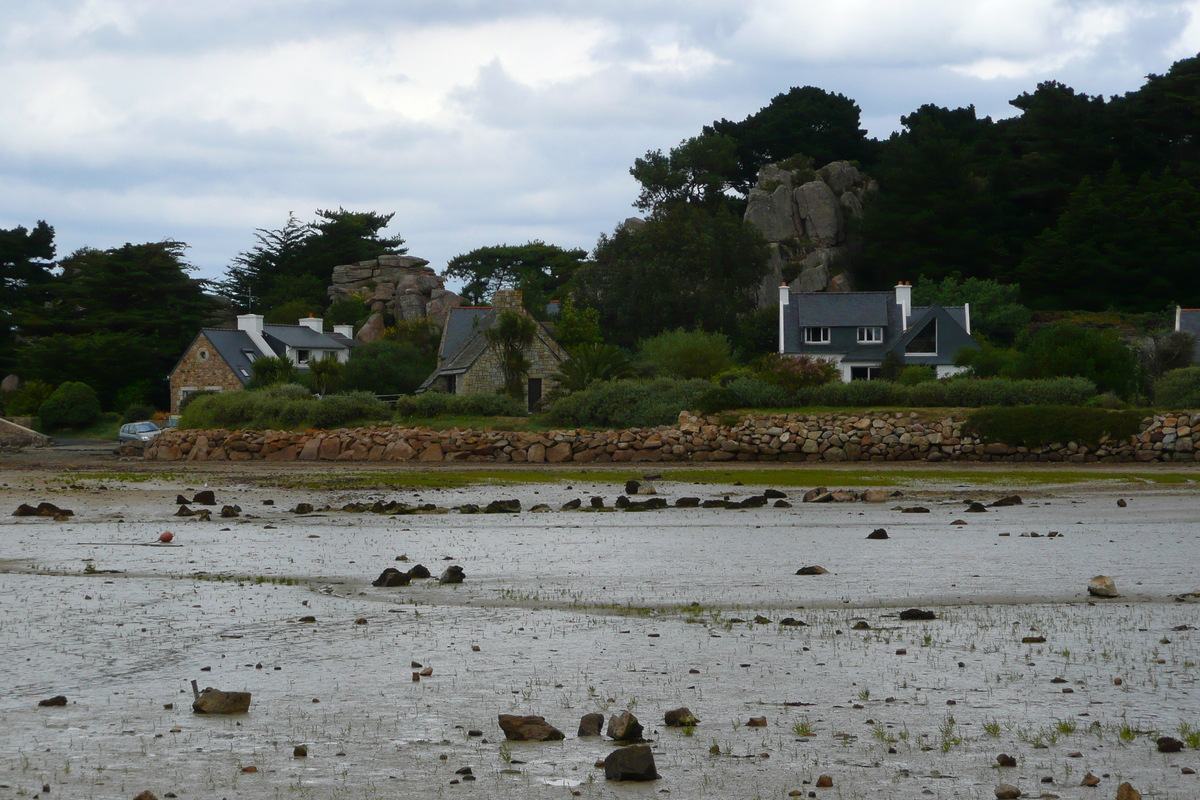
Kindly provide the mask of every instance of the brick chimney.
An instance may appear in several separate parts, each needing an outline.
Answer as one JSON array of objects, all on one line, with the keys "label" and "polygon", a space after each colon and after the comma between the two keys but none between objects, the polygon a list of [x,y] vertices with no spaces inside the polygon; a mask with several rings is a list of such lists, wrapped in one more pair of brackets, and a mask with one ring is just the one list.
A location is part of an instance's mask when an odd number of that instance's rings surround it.
[{"label": "brick chimney", "polygon": [[492,301],[492,307],[498,311],[511,310],[519,310],[523,309],[522,291],[507,289],[496,291]]}]

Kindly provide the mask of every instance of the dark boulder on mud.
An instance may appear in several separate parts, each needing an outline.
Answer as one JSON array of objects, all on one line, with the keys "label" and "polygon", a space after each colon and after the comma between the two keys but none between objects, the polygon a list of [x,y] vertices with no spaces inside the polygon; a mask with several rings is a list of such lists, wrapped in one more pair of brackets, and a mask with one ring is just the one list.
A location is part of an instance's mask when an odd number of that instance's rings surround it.
[{"label": "dark boulder on mud", "polygon": [[1017,760],[1013,757],[1003,753],[997,756],[997,766],[1005,768],[1015,768],[1017,765]]},{"label": "dark boulder on mud", "polygon": [[1000,784],[995,788],[994,793],[997,800],[1015,800],[1021,797],[1021,790],[1017,787],[1006,784]]},{"label": "dark boulder on mud", "polygon": [[614,506],[619,509],[623,509],[628,507],[631,502],[627,496],[623,495],[619,495],[615,501]]},{"label": "dark boulder on mud", "polygon": [[203,505],[216,505],[216,501],[214,492],[210,490],[203,490],[196,493],[192,500],[192,504]]},{"label": "dark boulder on mud", "polygon": [[394,568],[390,567],[383,570],[383,571],[376,580],[372,582],[372,586],[388,588],[409,585],[412,577],[409,572],[403,572]]},{"label": "dark boulder on mud", "polygon": [[499,714],[497,720],[507,740],[516,741],[559,741],[565,738],[564,734],[556,728],[548,723],[540,716],[522,716]]},{"label": "dark boulder on mud", "polygon": [[242,509],[237,505],[224,505],[219,515],[223,518],[235,518],[240,516]]},{"label": "dark boulder on mud", "polygon": [[911,608],[900,612],[899,619],[905,621],[920,621],[935,620],[937,615],[933,612],[916,608]]},{"label": "dark boulder on mud", "polygon": [[176,494],[175,503],[178,505],[184,505],[190,502],[187,498],[180,494]]},{"label": "dark boulder on mud", "polygon": [[889,536],[885,529],[879,528],[871,532],[866,538],[872,540],[884,540],[889,539]]},{"label": "dark boulder on mud", "polygon": [[632,479],[625,482],[624,492],[628,495],[634,495],[638,494],[641,485],[639,481]]},{"label": "dark boulder on mud", "polygon": [[576,736],[583,737],[600,736],[603,730],[604,720],[603,714],[596,712],[584,714],[580,721]]},{"label": "dark boulder on mud", "polygon": [[181,517],[197,516],[200,512],[193,511],[188,505],[182,505],[178,507],[177,512],[172,516]]},{"label": "dark boulder on mud", "polygon": [[735,507],[740,508],[756,508],[765,507],[767,504],[767,497],[760,495],[748,497],[737,503]]},{"label": "dark boulder on mud", "polygon": [[421,564],[416,564],[407,572],[412,579],[426,579],[431,577],[431,573],[428,568]]},{"label": "dark boulder on mud", "polygon": [[158,800],[157,796],[148,790],[145,790],[135,796],[133,800]]},{"label": "dark boulder on mud", "polygon": [[667,727],[682,727],[694,725],[700,721],[692,713],[686,706],[664,712],[664,722]]},{"label": "dark boulder on mud", "polygon": [[978,502],[972,502],[966,510],[967,513],[986,513],[987,511],[986,507],[982,503]]},{"label": "dark boulder on mud", "polygon": [[1184,744],[1182,741],[1169,736],[1163,736],[1156,739],[1156,745],[1158,752],[1165,753],[1173,753],[1182,751]]},{"label": "dark boulder on mud", "polygon": [[[816,501],[818,497],[829,494],[827,487],[815,487],[804,494],[802,498],[803,502],[807,503]],[[826,500],[821,501],[823,502],[832,502],[832,495]]]},{"label": "dark boulder on mud", "polygon": [[72,510],[60,508],[53,504],[48,502],[41,502],[35,507],[25,504],[20,504],[17,509],[13,512],[12,516],[19,517],[66,517],[75,516]]},{"label": "dark boulder on mud", "polygon": [[38,707],[44,707],[63,706],[67,705],[67,698],[62,695],[44,699],[38,702]]},{"label": "dark boulder on mud", "polygon": [[1023,504],[1022,498],[1017,495],[1013,495],[1009,496],[1003,497],[989,504],[989,507],[1008,507]]},{"label": "dark boulder on mud", "polygon": [[804,622],[791,617],[786,617],[779,622],[780,626],[797,627],[801,627],[808,625]]},{"label": "dark boulder on mud", "polygon": [[561,510],[572,510],[579,509],[582,505],[582,500],[579,498],[575,498],[565,503],[561,506]]},{"label": "dark boulder on mud", "polygon": [[298,503],[291,511],[291,513],[304,515],[313,513],[313,506],[308,503]]},{"label": "dark boulder on mud", "polygon": [[911,507],[904,507],[900,509],[903,513],[930,513],[930,509],[925,507],[917,506]]},{"label": "dark boulder on mud", "polygon": [[817,565],[811,565],[809,566],[802,567],[796,571],[795,575],[812,576],[828,574],[828,570],[821,566]]},{"label": "dark boulder on mud", "polygon": [[482,512],[479,506],[475,504],[467,503],[458,507],[459,514],[477,514]]},{"label": "dark boulder on mud", "polygon": [[445,569],[438,579],[439,584],[458,584],[463,582],[465,578],[465,572],[462,566],[456,565],[451,565]]},{"label": "dark boulder on mud", "polygon": [[779,490],[769,488],[764,491],[764,496],[769,499],[784,499],[788,496],[783,492]]},{"label": "dark boulder on mud", "polygon": [[596,509],[600,509],[604,508],[604,501],[603,497],[595,496],[591,497],[589,502],[591,508]]},{"label": "dark boulder on mud", "polygon": [[642,735],[644,728],[633,714],[626,710],[612,716],[609,721],[606,735],[617,741],[634,742],[642,741]]},{"label": "dark boulder on mud", "polygon": [[521,510],[521,504],[519,500],[515,499],[507,500],[496,500],[489,503],[485,508],[483,513],[491,514],[502,513],[519,513]]},{"label": "dark boulder on mud", "polygon": [[699,507],[701,502],[700,498],[694,497],[679,497],[675,503],[675,507],[680,508],[695,508]]},{"label": "dark boulder on mud", "polygon": [[652,751],[649,745],[634,745],[613,750],[604,760],[605,779],[615,781],[651,781],[659,778],[654,761]]},{"label": "dark boulder on mud", "polygon": [[192,705],[193,711],[198,714],[232,714],[247,713],[251,702],[251,694],[247,692],[226,692],[209,687],[204,689]]}]

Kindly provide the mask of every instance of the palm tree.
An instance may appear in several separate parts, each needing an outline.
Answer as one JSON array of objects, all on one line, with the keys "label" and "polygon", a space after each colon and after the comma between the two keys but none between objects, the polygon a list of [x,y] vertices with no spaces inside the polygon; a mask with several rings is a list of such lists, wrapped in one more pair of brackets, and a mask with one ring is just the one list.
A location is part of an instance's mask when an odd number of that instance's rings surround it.
[{"label": "palm tree", "polygon": [[552,378],[558,383],[558,387],[568,393],[586,389],[592,382],[617,380],[633,376],[632,362],[617,346],[609,344],[589,344],[578,345],[571,353],[571,359],[561,364]]}]

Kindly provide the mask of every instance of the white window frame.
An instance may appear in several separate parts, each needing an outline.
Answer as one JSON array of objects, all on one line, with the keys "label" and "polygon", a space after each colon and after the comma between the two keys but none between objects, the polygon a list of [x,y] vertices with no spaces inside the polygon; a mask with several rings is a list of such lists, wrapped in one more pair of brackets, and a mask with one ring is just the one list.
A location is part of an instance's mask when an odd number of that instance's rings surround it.
[{"label": "white window frame", "polygon": [[[831,344],[831,329],[827,326],[805,326],[802,330],[802,336],[804,344],[825,345]],[[817,332],[817,338],[813,338],[813,331]]]},{"label": "white window frame", "polygon": [[883,328],[876,326],[861,326],[857,328],[857,342],[861,344],[864,343],[882,343],[883,339]]}]

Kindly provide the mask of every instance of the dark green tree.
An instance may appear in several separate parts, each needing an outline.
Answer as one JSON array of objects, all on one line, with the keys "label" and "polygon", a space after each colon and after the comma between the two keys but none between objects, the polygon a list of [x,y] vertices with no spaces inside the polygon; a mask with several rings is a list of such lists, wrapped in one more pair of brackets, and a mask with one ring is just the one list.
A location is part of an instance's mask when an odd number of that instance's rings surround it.
[{"label": "dark green tree", "polygon": [[344,389],[366,391],[376,394],[409,394],[416,390],[436,366],[436,357],[422,352],[411,343],[383,340],[355,346],[347,363],[342,385]]},{"label": "dark green tree", "polygon": [[705,133],[727,136],[736,143],[737,171],[728,176],[730,184],[743,194],[748,194],[761,167],[801,153],[813,159],[818,168],[834,160],[870,161],[872,154],[871,142],[866,138],[866,131],[860,128],[860,108],[851,98],[810,86],[795,87],[774,97],[767,106],[738,123],[722,119],[704,128]]},{"label": "dark green tree", "polygon": [[83,382],[64,382],[55,391],[40,407],[39,415],[42,425],[48,429],[85,427],[95,421],[100,414],[101,408],[95,391]]},{"label": "dark green tree", "polygon": [[639,196],[633,205],[644,211],[650,211],[670,204],[682,202],[694,203],[714,208],[727,202],[726,190],[734,183],[738,169],[737,143],[733,138],[719,134],[706,134],[685,140],[666,155],[660,150],[650,151],[642,158],[637,158],[629,173],[642,185]]},{"label": "dark green tree", "polygon": [[502,245],[483,247],[455,257],[449,262],[443,275],[464,281],[461,295],[474,305],[486,305],[497,291],[505,288],[521,290],[525,307],[540,320],[546,318],[546,305],[556,297],[586,257],[586,251],[579,249],[565,249],[536,240],[519,246]]},{"label": "dark green tree", "polygon": [[724,208],[713,210],[686,203],[668,205],[652,215],[643,227],[622,225],[610,236],[602,235],[591,260],[575,274],[573,300],[598,311],[601,327],[610,342],[630,348],[639,340],[679,327],[717,332],[735,332],[738,315],[751,310],[755,304],[753,291],[766,272],[767,247],[758,231]]},{"label": "dark green tree", "polygon": [[253,375],[247,387],[251,389],[259,389],[280,384],[299,384],[301,379],[300,372],[294,363],[287,356],[258,356],[252,364]]},{"label": "dark green tree", "polygon": [[1020,287],[1016,284],[1004,284],[994,280],[984,280],[972,277],[960,280],[958,276],[952,275],[939,282],[930,281],[924,276],[914,285],[912,299],[915,306],[928,306],[936,303],[945,306],[955,306],[969,304],[972,332],[977,333],[995,342],[1011,343],[1028,328],[1032,312],[1019,301]]},{"label": "dark green tree", "polygon": [[558,384],[558,388],[566,393],[581,391],[596,381],[609,381],[633,377],[633,369],[629,358],[617,346],[602,344],[580,344],[572,350],[570,360],[563,363],[553,377]]},{"label": "dark green tree", "polygon": [[558,316],[553,320],[555,337],[562,346],[569,351],[580,345],[601,343],[603,339],[599,319],[599,314],[597,309],[579,306],[569,299],[562,302]]},{"label": "dark green tree", "polygon": [[53,227],[40,220],[31,231],[21,226],[10,229],[0,229],[0,374],[14,367],[16,343],[14,335],[15,313],[33,301],[34,290],[51,281],[55,249]]},{"label": "dark green tree", "polygon": [[1031,335],[1022,348],[1015,367],[1016,377],[1026,378],[1081,377],[1092,379],[1100,392],[1114,392],[1126,398],[1136,389],[1136,357],[1115,332],[1110,330],[1103,331],[1066,323],[1059,323],[1044,327]]}]

